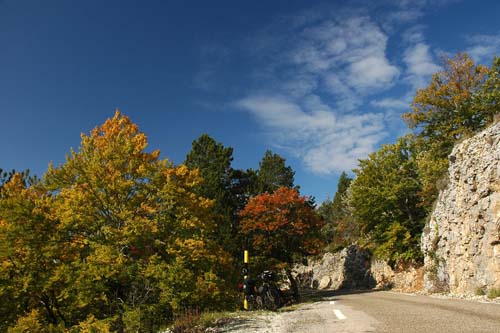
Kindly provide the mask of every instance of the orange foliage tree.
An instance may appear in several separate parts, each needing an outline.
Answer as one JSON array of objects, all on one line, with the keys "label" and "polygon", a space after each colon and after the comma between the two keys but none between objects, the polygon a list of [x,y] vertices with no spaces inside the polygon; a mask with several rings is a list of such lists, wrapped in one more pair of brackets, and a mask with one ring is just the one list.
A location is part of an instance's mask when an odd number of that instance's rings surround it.
[{"label": "orange foliage tree", "polygon": [[294,262],[306,255],[316,254],[323,246],[319,232],[323,224],[322,220],[315,211],[313,206],[307,197],[301,196],[297,190],[285,187],[281,187],[272,193],[265,193],[251,198],[241,213],[241,232],[249,238],[255,254],[276,268],[284,269],[291,283],[293,291],[297,295],[297,286],[291,274],[291,267]]},{"label": "orange foliage tree", "polygon": [[417,90],[414,99],[411,104],[412,110],[402,116],[411,128],[421,128],[420,136],[426,139],[435,139],[447,142],[452,140],[451,145],[465,135],[470,135],[483,127],[493,119],[489,111],[478,110],[475,104],[475,97],[480,90],[488,74],[488,67],[474,63],[464,52],[453,58],[445,58],[444,70],[434,74],[430,83],[426,88]]}]

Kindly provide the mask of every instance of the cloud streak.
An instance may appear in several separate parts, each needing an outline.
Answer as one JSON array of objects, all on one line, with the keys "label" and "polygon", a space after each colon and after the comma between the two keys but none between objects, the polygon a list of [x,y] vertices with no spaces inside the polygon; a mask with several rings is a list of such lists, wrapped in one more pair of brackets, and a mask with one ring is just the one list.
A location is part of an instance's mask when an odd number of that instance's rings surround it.
[{"label": "cloud streak", "polygon": [[385,135],[383,115],[374,113],[358,114],[336,114],[328,110],[318,110],[310,112],[284,96],[256,95],[242,99],[236,103],[236,106],[249,112],[253,115],[275,134],[281,145],[295,153],[312,172],[319,174],[327,174],[349,170],[355,167],[357,160],[365,157],[376,148],[376,143],[383,139]]},{"label": "cloud streak", "polygon": [[423,87],[427,82],[429,77],[441,69],[441,67],[434,62],[430,53],[430,47],[423,42],[419,42],[406,49],[403,59],[407,67],[407,78],[414,89]]},{"label": "cloud streak", "polygon": [[[260,87],[234,103],[236,107],[252,114],[259,123],[271,132],[274,143],[302,160],[305,166],[313,173],[326,175],[352,169],[357,165],[357,161],[376,149],[377,145],[387,136],[384,113],[370,112],[360,113],[356,111],[364,102],[364,98],[388,89],[393,86],[400,74],[399,68],[391,63],[386,54],[388,37],[377,23],[365,15],[356,14],[334,18],[322,17],[313,12],[300,17],[300,22],[296,22],[293,29],[279,36],[279,40],[274,43],[268,35],[258,44],[260,52],[273,54],[273,61],[268,65],[266,74],[272,83],[267,87]],[[274,46],[279,44],[279,51]]]},{"label": "cloud streak", "polygon": [[412,27],[403,33],[403,40],[407,45],[402,57],[404,67],[402,74],[404,85],[408,87],[407,92],[399,98],[390,97],[371,101],[370,105],[386,111],[390,117],[392,111],[392,117],[394,120],[394,112],[408,110],[409,108],[415,91],[426,86],[433,74],[443,69],[435,62],[430,46],[425,41],[422,26],[417,25]]},{"label": "cloud streak", "polygon": [[385,21],[374,19],[369,12],[345,9],[338,9],[338,13],[310,11],[288,21],[281,19],[281,26],[266,30],[262,37],[252,39],[252,56],[266,63],[262,72],[254,76],[261,79],[258,86],[233,103],[236,107],[249,113],[266,129],[270,131],[274,144],[298,157],[311,172],[326,175],[352,169],[357,165],[359,159],[365,158],[378,147],[389,134],[389,126],[400,126],[399,112],[409,107],[409,93],[399,99],[380,95],[390,90],[398,83],[412,90],[423,86],[431,75],[441,68],[435,64],[429,45],[424,40],[421,27],[416,26],[401,37],[406,47],[398,63],[388,57],[389,34],[395,26],[412,23],[422,15],[427,1],[400,1],[391,4],[394,8],[383,15]]},{"label": "cloud streak", "polygon": [[[466,51],[475,61],[479,63],[483,63],[487,61],[491,61],[494,56],[500,54],[500,34],[494,35],[486,35],[477,35],[469,36],[467,39],[470,45]],[[486,65],[490,65],[488,62]]]},{"label": "cloud streak", "polygon": [[341,100],[351,100],[351,103],[343,103],[343,109],[348,105],[356,106],[358,101],[354,100],[354,95],[363,96],[390,87],[399,74],[399,69],[390,63],[386,56],[386,50],[388,38],[376,23],[367,17],[352,17],[342,21],[326,20],[321,23],[303,30],[300,34],[300,38],[296,47],[289,52],[288,58],[290,64],[295,66],[293,70],[308,73],[316,76],[316,79],[324,84],[324,88],[329,89],[328,93],[333,94]]}]

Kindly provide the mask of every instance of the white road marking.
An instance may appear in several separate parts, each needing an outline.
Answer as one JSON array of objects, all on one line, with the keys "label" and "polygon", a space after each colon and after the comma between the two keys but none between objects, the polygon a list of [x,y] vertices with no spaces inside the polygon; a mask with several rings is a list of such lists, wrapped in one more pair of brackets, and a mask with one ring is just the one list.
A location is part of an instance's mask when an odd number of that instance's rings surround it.
[{"label": "white road marking", "polygon": [[333,304],[331,305],[335,304],[335,301],[330,301],[330,304]]},{"label": "white road marking", "polygon": [[334,311],[335,314],[339,320],[343,320],[347,318],[340,310],[336,309]]}]

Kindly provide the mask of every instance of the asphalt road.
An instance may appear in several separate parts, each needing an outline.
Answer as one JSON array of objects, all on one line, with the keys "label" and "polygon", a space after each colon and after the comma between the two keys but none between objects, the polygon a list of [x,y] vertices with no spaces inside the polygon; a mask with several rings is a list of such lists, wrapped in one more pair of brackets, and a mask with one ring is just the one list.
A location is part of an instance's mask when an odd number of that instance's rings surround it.
[{"label": "asphalt road", "polygon": [[[375,332],[423,332],[427,333],[436,332],[458,333],[471,332],[477,333],[481,332],[500,333],[500,304],[484,303],[455,299],[445,299],[426,296],[386,292],[373,292],[369,293],[340,295],[333,298],[338,305],[344,308],[347,322],[352,311],[360,311],[373,319],[372,325]],[[354,321],[357,316],[353,316]]]},{"label": "asphalt road", "polygon": [[486,303],[455,299],[448,299],[418,295],[397,293],[382,291],[377,292],[330,294],[325,293],[317,302],[307,304],[293,311],[287,311],[275,314],[259,316],[249,321],[241,323],[225,332],[243,333],[250,332],[273,333],[305,332],[310,333],[333,332],[423,332],[427,333],[442,332],[453,333],[478,332],[500,333],[500,304]]}]

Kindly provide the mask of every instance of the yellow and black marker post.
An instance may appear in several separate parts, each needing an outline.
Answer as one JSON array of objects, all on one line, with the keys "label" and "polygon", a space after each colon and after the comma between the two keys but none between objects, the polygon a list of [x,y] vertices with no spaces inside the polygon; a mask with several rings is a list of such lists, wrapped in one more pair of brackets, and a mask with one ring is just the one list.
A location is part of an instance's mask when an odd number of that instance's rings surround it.
[{"label": "yellow and black marker post", "polygon": [[[244,262],[243,269],[244,279],[244,283],[246,283],[248,278],[248,265],[249,257],[248,250],[244,250]],[[247,295],[244,295],[244,299],[243,306],[245,310],[248,310],[248,302],[246,296]]]}]

